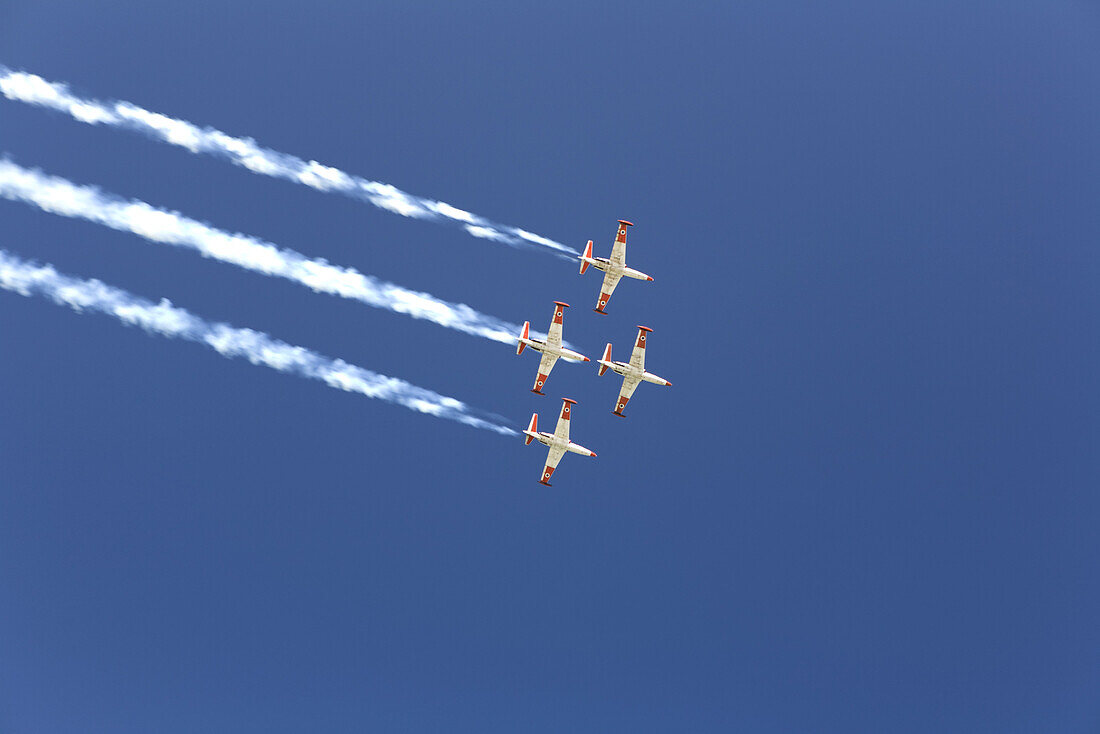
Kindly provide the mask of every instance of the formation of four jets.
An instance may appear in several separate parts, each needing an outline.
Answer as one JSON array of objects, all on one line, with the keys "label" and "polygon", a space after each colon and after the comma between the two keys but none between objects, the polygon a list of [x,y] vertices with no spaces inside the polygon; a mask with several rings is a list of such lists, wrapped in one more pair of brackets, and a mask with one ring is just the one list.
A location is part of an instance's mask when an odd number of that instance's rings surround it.
[{"label": "formation of four jets", "polygon": [[[562,345],[563,315],[569,304],[555,300],[555,310],[545,341],[530,338],[530,322],[524,322],[517,346],[517,356],[528,346],[542,354],[532,392],[542,395],[542,390],[556,362],[560,359],[575,362],[589,362],[589,358]],[[611,361],[612,344],[608,343],[598,364],[598,375],[602,376],[610,369],[624,378],[613,413],[620,417],[639,384],[643,381],[670,387],[671,382],[645,370],[645,355],[647,335],[652,329],[638,325],[639,330],[629,362]],[[610,258],[593,258],[592,253],[593,241],[589,240],[581,258],[581,275],[591,266],[605,273],[597,306],[593,311],[606,315],[604,310],[621,277],[650,281],[654,279],[642,272],[626,266],[625,259],[627,227],[633,226],[631,222],[620,220]],[[533,414],[528,429],[524,431],[526,446],[536,440],[550,448],[540,483],[550,487],[549,480],[565,453],[569,452],[595,457],[596,453],[569,440],[570,417],[575,400],[565,397],[554,433],[537,431],[538,413]]]}]

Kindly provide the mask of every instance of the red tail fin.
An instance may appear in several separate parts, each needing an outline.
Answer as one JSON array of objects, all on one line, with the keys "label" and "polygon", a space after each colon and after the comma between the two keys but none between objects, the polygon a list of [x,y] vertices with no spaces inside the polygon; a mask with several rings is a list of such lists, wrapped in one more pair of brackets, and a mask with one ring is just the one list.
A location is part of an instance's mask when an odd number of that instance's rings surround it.
[{"label": "red tail fin", "polygon": [[[611,359],[611,352],[612,346],[610,342],[606,346],[601,362],[609,362]],[[601,376],[605,374],[608,368],[605,364],[600,364],[598,371],[598,375]]]},{"label": "red tail fin", "polygon": [[[537,422],[538,416],[536,412],[532,416],[528,429],[528,431],[533,433],[537,431]],[[530,435],[525,435],[525,445],[530,445],[534,438]]]},{"label": "red tail fin", "polygon": [[582,256],[582,260],[580,268],[580,274],[584,274],[589,266],[592,255],[593,240],[589,240],[587,244],[583,255]]},{"label": "red tail fin", "polygon": [[520,341],[518,341],[517,351],[517,355],[521,354],[527,345],[521,340],[529,338],[529,321],[525,321],[523,327],[521,334]]}]

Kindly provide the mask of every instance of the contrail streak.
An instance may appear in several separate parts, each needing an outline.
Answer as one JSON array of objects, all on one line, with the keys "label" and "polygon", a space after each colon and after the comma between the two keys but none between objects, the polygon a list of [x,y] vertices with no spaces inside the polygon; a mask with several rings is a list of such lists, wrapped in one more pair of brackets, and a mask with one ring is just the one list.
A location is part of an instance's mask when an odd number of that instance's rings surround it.
[{"label": "contrail streak", "polygon": [[142,201],[123,199],[90,186],[80,186],[65,179],[25,168],[0,157],[0,197],[27,203],[51,213],[86,220],[138,235],[149,241],[193,249],[205,256],[262,274],[291,280],[317,291],[356,300],[368,305],[431,321],[442,326],[503,343],[514,343],[522,327],[481,313],[464,304],[455,304],[362,274],[355,270],[330,264],[246,235],[226,232],[173,212],[156,208]]},{"label": "contrail streak", "polygon": [[471,235],[515,246],[535,246],[554,252],[566,259],[574,260],[580,253],[571,247],[519,228],[496,223],[446,203],[409,194],[387,184],[352,175],[335,168],[262,147],[251,139],[234,137],[210,127],[201,128],[189,122],[149,111],[128,102],[106,102],[73,95],[66,84],[50,82],[36,75],[12,70],[0,65],[0,92],[8,99],[63,112],[78,121],[93,125],[99,124],[135,131],[154,139],[184,148],[194,153],[203,153],[228,160],[255,173],[296,182],[324,192],[333,191],[368,202],[378,207],[406,217],[435,221],[447,221],[459,224]]},{"label": "contrail streak", "polygon": [[0,249],[0,288],[26,296],[39,295],[79,312],[99,312],[113,317],[127,325],[137,326],[149,333],[201,343],[230,358],[237,357],[289,374],[321,381],[334,388],[397,404],[416,411],[505,435],[518,435],[500,417],[478,412],[460,401],[411,384],[399,379],[386,376],[282,342],[260,332],[207,321],[164,300],[158,304],[95,280],[86,280],[60,274],[52,266],[30,263]]}]

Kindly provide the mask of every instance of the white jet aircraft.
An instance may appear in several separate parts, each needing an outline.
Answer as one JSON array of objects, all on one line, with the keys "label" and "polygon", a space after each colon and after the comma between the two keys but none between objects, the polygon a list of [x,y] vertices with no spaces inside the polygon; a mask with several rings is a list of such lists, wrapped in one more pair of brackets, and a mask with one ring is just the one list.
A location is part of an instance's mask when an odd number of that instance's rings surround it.
[{"label": "white jet aircraft", "polygon": [[588,241],[585,251],[581,257],[580,273],[584,274],[590,264],[605,274],[597,307],[593,310],[598,313],[606,315],[604,308],[607,304],[618,283],[623,276],[641,280],[652,281],[654,279],[646,274],[625,265],[626,236],[627,228],[633,223],[623,220],[619,220],[619,225],[610,258],[592,258],[592,240]]},{"label": "white jet aircraft", "polygon": [[557,360],[561,357],[571,361],[590,361],[588,357],[562,346],[563,311],[569,304],[555,301],[556,306],[552,322],[548,331],[548,336],[545,342],[529,338],[530,322],[525,321],[517,345],[517,356],[528,346],[542,353],[535,384],[531,391],[540,395],[544,394],[541,390]]},{"label": "white jet aircraft", "polygon": [[540,483],[551,487],[549,480],[560,460],[567,451],[596,458],[596,453],[569,440],[571,407],[577,402],[571,399],[563,398],[563,404],[556,428],[553,434],[537,431],[538,413],[533,413],[528,429],[524,431],[525,437],[525,445],[530,445],[533,440],[537,440],[550,448]]},{"label": "white jet aircraft", "polygon": [[607,344],[602,359],[598,360],[598,376],[604,375],[609,368],[624,378],[614,413],[620,417],[625,417],[622,412],[632,396],[637,386],[643,381],[670,387],[672,383],[654,374],[645,371],[645,353],[647,333],[653,330],[644,326],[638,326],[638,336],[629,363],[611,361],[611,343]]}]

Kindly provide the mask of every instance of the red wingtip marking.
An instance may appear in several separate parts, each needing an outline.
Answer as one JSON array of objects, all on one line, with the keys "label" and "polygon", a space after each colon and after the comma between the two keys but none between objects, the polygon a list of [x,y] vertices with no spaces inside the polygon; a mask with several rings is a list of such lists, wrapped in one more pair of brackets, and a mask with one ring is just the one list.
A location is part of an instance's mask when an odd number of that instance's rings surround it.
[{"label": "red wingtip marking", "polygon": [[665,385],[667,386],[671,386],[672,384],[671,382],[666,380]]},{"label": "red wingtip marking", "polygon": [[596,457],[598,455],[594,452],[590,452],[590,456],[592,457]]},{"label": "red wingtip marking", "polygon": [[583,359],[584,362],[589,362],[590,360],[589,358],[585,357]]},{"label": "red wingtip marking", "polygon": [[538,372],[537,376],[536,383],[531,391],[538,394],[544,394],[541,392],[541,388],[545,383],[548,377],[548,376]]},{"label": "red wingtip marking", "polygon": [[651,277],[647,276],[647,281],[652,281],[654,280],[653,277]]}]

